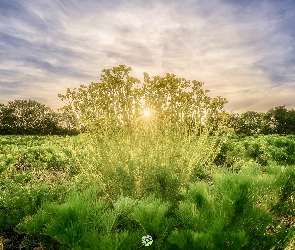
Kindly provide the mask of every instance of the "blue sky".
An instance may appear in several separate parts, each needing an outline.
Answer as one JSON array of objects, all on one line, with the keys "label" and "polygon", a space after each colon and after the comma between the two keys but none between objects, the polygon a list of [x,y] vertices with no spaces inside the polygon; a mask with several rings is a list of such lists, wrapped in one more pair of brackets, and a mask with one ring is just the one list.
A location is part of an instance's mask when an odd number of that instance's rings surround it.
[{"label": "blue sky", "polygon": [[73,88],[99,81],[103,69],[124,64],[133,69],[131,75],[143,81],[143,71],[153,76],[158,75],[164,76],[166,72],[191,80],[197,80],[204,83],[204,88],[210,90],[209,96],[214,97],[219,95],[229,100],[224,109],[228,111],[243,112],[251,110],[265,113],[270,108],[285,104],[288,109],[295,109],[295,0],[184,0],[180,1],[170,0],[135,1],[131,0],[85,0],[81,1],[75,0],[25,0],[0,0],[0,103],[6,103],[15,99],[32,99],[45,104],[56,110],[65,104],[56,95],[65,93],[67,88]]}]

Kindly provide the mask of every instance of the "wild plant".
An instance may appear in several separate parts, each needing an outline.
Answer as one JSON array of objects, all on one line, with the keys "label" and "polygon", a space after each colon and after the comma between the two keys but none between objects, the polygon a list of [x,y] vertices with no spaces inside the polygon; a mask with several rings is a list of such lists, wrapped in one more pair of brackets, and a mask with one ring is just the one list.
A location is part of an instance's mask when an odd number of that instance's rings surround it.
[{"label": "wild plant", "polygon": [[[189,81],[167,73],[164,77],[151,77],[145,72],[142,88],[138,88],[141,83],[138,79],[129,76],[130,68],[121,65],[112,69],[104,70],[100,83],[92,83],[88,86],[81,85],[79,89],[72,90],[68,89],[66,95],[58,95],[67,105],[62,109],[74,111],[79,119],[80,124],[89,128],[89,133],[85,135],[85,150],[80,149],[86,153],[80,165],[83,170],[96,172],[101,176],[110,199],[120,195],[132,195],[137,198],[147,196],[151,190],[167,195],[176,191],[171,189],[174,182],[176,187],[189,182],[196,166],[208,167],[217,154],[230,132],[224,125],[227,118],[220,110],[227,101],[220,97],[212,99],[205,94],[210,91],[201,89],[203,84],[197,81]],[[214,116],[219,119],[214,119],[216,132],[212,132],[212,123]],[[154,187],[150,187],[151,182],[155,183]]]}]

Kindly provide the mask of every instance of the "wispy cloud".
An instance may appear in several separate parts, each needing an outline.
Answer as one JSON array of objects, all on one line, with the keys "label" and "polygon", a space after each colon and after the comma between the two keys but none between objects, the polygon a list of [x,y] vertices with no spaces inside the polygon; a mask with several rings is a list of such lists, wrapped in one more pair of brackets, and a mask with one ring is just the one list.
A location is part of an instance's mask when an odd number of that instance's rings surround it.
[{"label": "wispy cloud", "polygon": [[290,109],[295,107],[295,31],[293,27],[295,19],[295,2],[286,0],[278,1],[236,1],[228,0],[206,1],[202,0],[194,1],[102,1],[86,0],[82,2],[73,0],[36,1],[30,0],[23,2],[12,0],[1,0],[0,8],[0,103],[15,99],[33,99],[42,101],[55,109],[63,105],[56,94],[65,92],[66,88],[99,81],[102,69],[124,64],[133,68],[133,75],[142,80],[144,71],[153,75],[162,75],[167,72],[189,79],[195,79],[205,83],[204,87],[211,90],[210,96],[220,95],[229,101],[225,109],[241,112],[248,110],[265,111],[274,106],[283,105]]}]

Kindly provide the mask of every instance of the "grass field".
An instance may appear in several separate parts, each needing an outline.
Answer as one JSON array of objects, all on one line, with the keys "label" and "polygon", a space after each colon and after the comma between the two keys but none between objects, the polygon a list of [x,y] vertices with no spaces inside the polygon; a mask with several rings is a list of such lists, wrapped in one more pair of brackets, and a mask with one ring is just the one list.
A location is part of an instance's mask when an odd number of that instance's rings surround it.
[{"label": "grass field", "polygon": [[154,239],[149,249],[295,249],[290,242],[294,238],[295,210],[294,200],[295,186],[295,136],[282,137],[277,135],[245,137],[210,137],[204,136],[191,138],[178,135],[140,134],[114,134],[107,136],[85,134],[71,137],[45,136],[0,136],[0,230],[1,244],[6,249],[146,249],[142,242],[142,237],[148,235]]}]

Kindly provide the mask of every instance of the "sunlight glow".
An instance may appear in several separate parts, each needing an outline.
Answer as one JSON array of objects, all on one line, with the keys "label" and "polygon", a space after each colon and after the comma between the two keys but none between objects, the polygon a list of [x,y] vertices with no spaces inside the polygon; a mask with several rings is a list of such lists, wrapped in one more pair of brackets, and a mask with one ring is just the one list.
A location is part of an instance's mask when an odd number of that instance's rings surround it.
[{"label": "sunlight glow", "polygon": [[146,117],[150,116],[150,114],[151,114],[149,110],[144,110],[143,112],[143,116]]}]

